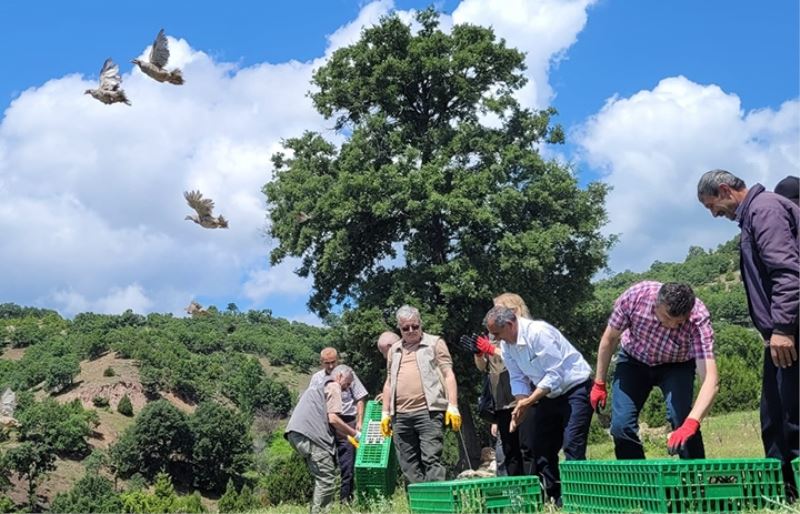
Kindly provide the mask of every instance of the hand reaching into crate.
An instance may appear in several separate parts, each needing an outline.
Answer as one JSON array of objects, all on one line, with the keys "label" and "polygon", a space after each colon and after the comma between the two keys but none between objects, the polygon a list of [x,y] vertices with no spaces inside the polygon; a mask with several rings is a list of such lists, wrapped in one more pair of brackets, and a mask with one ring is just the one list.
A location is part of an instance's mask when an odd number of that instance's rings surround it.
[{"label": "hand reaching into crate", "polygon": [[685,445],[688,440],[696,434],[700,426],[700,422],[692,418],[687,417],[683,424],[674,431],[673,431],[668,440],[668,454],[673,455],[678,454]]}]

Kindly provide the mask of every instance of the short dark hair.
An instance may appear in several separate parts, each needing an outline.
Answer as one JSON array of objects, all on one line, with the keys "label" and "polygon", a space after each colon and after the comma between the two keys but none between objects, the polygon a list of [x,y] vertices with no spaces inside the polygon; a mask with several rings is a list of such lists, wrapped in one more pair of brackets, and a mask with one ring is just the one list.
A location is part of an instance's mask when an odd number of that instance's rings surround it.
[{"label": "short dark hair", "polygon": [[507,326],[514,322],[516,318],[516,315],[512,309],[504,306],[497,305],[488,311],[484,319],[484,325],[488,327],[489,322],[491,319],[498,328]]},{"label": "short dark hair", "polygon": [[680,317],[687,316],[692,310],[694,306],[696,298],[692,289],[688,284],[676,283],[664,283],[657,294],[657,302],[665,306],[669,315],[673,317]]}]

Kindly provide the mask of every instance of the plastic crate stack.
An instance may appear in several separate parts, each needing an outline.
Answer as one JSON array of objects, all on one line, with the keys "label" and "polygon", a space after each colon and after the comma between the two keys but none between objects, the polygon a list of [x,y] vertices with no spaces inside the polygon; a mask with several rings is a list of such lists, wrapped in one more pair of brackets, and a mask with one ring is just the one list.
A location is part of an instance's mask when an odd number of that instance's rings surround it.
[{"label": "plastic crate stack", "polygon": [[796,485],[800,486],[800,456],[792,461],[792,466]]},{"label": "plastic crate stack", "polygon": [[356,453],[355,470],[355,490],[358,495],[362,495],[390,497],[394,492],[397,481],[398,463],[391,437],[382,437],[380,427],[382,404],[375,401],[367,401],[362,426],[362,436],[359,448]]},{"label": "plastic crate stack", "polygon": [[412,512],[416,514],[443,513],[527,513],[540,511],[542,507],[542,494],[538,476],[519,476],[432,482],[411,484],[408,488],[409,505]]},{"label": "plastic crate stack", "polygon": [[564,510],[571,512],[594,513],[615,513],[635,511],[649,513],[728,512],[774,508],[784,500],[780,461],[773,459],[720,459],[716,460],[639,460],[617,461],[565,461],[560,464]]}]

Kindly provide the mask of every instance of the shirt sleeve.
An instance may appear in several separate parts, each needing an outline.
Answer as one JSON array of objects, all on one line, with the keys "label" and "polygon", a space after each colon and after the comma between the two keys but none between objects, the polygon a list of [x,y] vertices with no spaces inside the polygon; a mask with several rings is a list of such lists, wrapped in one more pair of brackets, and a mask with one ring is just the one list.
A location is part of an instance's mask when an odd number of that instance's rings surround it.
[{"label": "shirt sleeve", "polygon": [[616,301],[610,317],[607,324],[614,329],[621,332],[630,327],[630,317],[632,305],[632,297],[633,293],[632,289],[627,289]]},{"label": "shirt sleeve", "polygon": [[353,381],[350,388],[353,399],[357,402],[367,397],[368,393],[367,391],[355,373],[353,373]]},{"label": "shirt sleeve", "polygon": [[564,357],[562,353],[561,336],[557,329],[549,325],[545,325],[533,342],[531,348],[535,356],[537,363],[541,368],[543,373],[543,378],[535,385],[539,388],[546,388],[555,396],[562,394],[562,386],[565,381]]},{"label": "shirt sleeve", "polygon": [[445,342],[443,339],[439,338],[435,345],[435,356],[436,362],[439,368],[443,373],[448,370],[452,369],[452,358]]},{"label": "shirt sleeve", "polygon": [[699,304],[696,315],[693,316],[692,323],[692,339],[693,355],[695,359],[703,359],[707,360],[715,358],[714,353],[714,333],[708,310],[698,299]]},{"label": "shirt sleeve", "polygon": [[342,410],[341,388],[337,382],[333,381],[328,383],[325,387],[326,409],[327,413],[341,414]]},{"label": "shirt sleeve", "polygon": [[501,346],[503,349],[503,356],[507,370],[508,369],[512,395],[523,395],[527,396],[531,394],[533,389],[530,379],[524,374],[515,359],[517,358],[518,352],[512,352],[504,348],[507,343],[503,342]]}]

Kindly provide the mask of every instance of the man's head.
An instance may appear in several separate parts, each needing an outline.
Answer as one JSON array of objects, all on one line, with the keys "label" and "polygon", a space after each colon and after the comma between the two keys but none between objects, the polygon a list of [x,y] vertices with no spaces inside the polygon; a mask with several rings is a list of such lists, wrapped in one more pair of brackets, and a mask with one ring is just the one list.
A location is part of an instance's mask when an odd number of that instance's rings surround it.
[{"label": "man's head", "polygon": [[339,363],[337,350],[331,347],[327,347],[320,351],[320,363],[326,374],[330,374]]},{"label": "man's head", "polygon": [[675,329],[688,320],[695,303],[695,296],[690,286],[685,284],[677,283],[665,283],[659,290],[655,310],[655,314],[661,324],[665,327],[671,329]]},{"label": "man's head", "polygon": [[419,310],[409,305],[404,305],[397,310],[396,315],[397,326],[400,331],[403,341],[410,344],[418,343],[422,338],[422,327]]},{"label": "man's head", "polygon": [[796,176],[788,176],[783,179],[775,186],[774,191],[776,193],[787,198],[796,204],[800,205],[800,179]]},{"label": "man's head", "polygon": [[747,189],[744,181],[725,170],[717,169],[705,173],[699,181],[697,189],[698,199],[711,213],[715,217],[724,216],[731,220],[735,220],[736,210],[747,194]]},{"label": "man's head", "polygon": [[518,327],[517,317],[513,310],[504,306],[497,305],[489,310],[484,319],[484,324],[493,338],[498,341],[502,340],[509,344],[515,344],[517,339]]},{"label": "man's head", "polygon": [[396,333],[389,331],[384,331],[379,337],[377,341],[377,346],[384,358],[386,358],[389,350],[393,344],[402,339]]},{"label": "man's head", "polygon": [[342,390],[349,388],[353,381],[353,370],[349,366],[340,364],[334,367],[330,373],[332,377],[340,386]]}]

